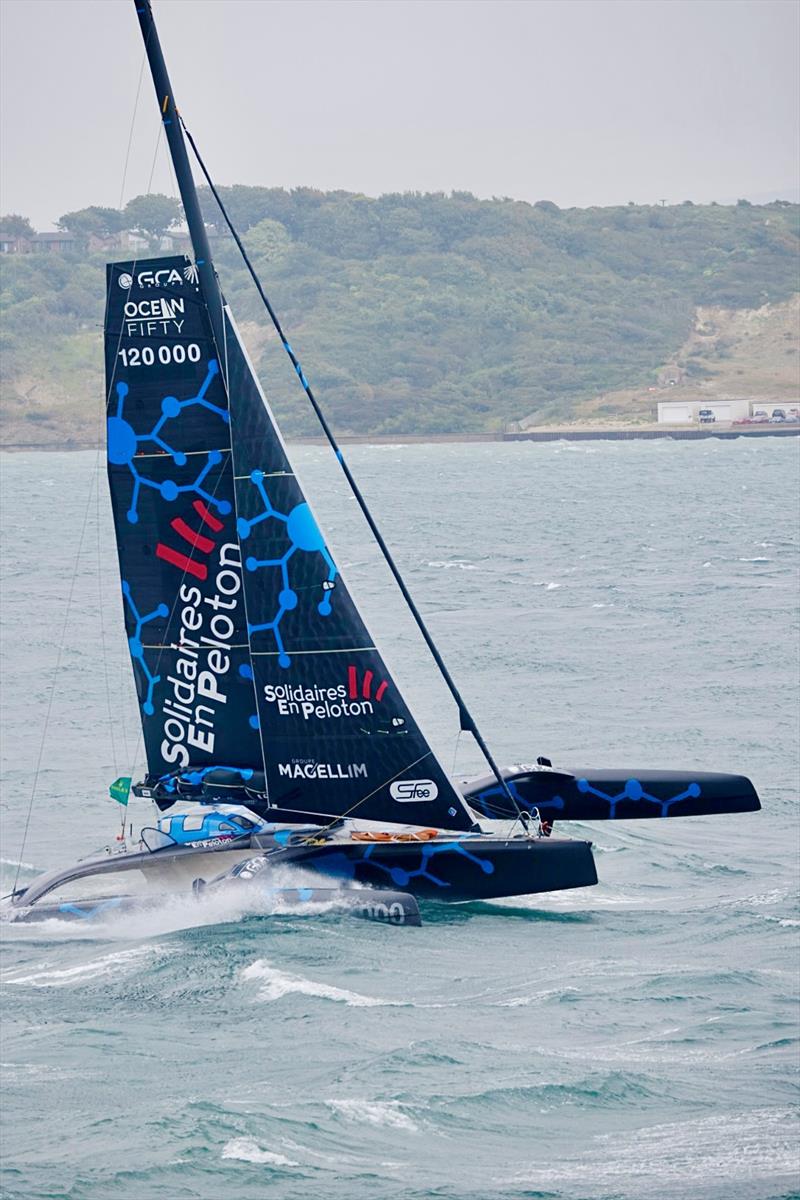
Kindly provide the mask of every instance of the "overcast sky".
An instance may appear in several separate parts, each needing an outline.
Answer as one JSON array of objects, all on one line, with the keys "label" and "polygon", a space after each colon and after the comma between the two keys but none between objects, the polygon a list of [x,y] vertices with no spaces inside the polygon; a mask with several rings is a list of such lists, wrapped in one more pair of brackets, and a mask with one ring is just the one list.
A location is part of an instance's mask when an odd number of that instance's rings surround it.
[{"label": "overcast sky", "polygon": [[[791,0],[153,0],[178,104],[218,182],[345,189],[375,195],[388,191],[465,189],[479,195],[552,200],[562,206],[719,200],[798,198],[800,5]],[[143,52],[132,0],[2,0],[2,118],[0,212],[19,211],[46,230],[66,211],[91,204],[116,205],[147,189],[160,124],[149,77],[143,80],[124,191],[123,172]],[[153,190],[173,192],[162,146],[155,169]]]}]

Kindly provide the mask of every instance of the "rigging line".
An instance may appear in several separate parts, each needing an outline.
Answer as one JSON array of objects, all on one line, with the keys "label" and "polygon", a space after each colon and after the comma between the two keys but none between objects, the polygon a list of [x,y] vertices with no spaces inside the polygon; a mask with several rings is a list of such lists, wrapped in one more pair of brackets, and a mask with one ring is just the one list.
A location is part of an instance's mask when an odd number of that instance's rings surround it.
[{"label": "rigging line", "polygon": [[[117,373],[120,347],[124,332],[124,322],[121,323],[114,360],[114,364],[106,393],[106,416]],[[158,153],[163,133],[163,124],[159,123],[158,131],[148,184],[148,194],[152,185]],[[140,260],[137,254],[132,261],[131,280],[126,291],[126,299],[129,299],[135,282],[136,268]],[[108,327],[108,299],[107,297],[104,321],[104,329]]]},{"label": "rigging line", "polygon": [[[180,199],[182,208],[182,200],[180,196],[180,191],[178,185],[171,154],[170,155],[168,144],[166,144],[166,157],[169,177],[173,198]],[[163,130],[163,121],[162,128]]]},{"label": "rigging line", "polygon": [[101,566],[103,559],[102,553],[100,497],[101,483],[100,448],[97,449],[95,471],[96,485],[96,506],[95,510],[98,598],[100,625],[100,636],[104,675],[110,740],[114,769],[117,774],[120,760],[118,756],[112,707],[109,667],[106,645],[106,628],[105,623],[103,578]]},{"label": "rigging line", "polygon": [[65,641],[68,621],[78,574],[79,562],[86,531],[94,488],[97,482],[97,477],[94,473],[91,479],[84,512],[77,552],[74,557],[73,568],[61,632],[56,661],[51,680],[47,705],[30,795],[20,851],[14,881],[13,892],[16,892],[26,844],[44,751],[47,732],[55,694],[55,687],[60,667]]},{"label": "rigging line", "polygon": [[[112,713],[111,690],[107,657],[103,596],[101,540],[100,505],[100,468],[102,445],[102,436],[95,452],[96,508],[96,535],[97,539],[99,611],[101,632],[101,650],[103,661],[111,747],[114,769],[118,773],[119,761],[114,733],[114,725]],[[146,48],[142,54],[122,176],[118,209],[122,209],[136,119],[146,59]],[[114,357],[114,367],[104,409],[100,414],[102,427],[103,419],[107,414],[108,404],[116,374],[118,354]],[[148,186],[148,192],[151,187],[163,127],[160,124]],[[26,825],[26,836],[29,823],[35,790],[35,784]],[[117,346],[118,353],[122,338],[121,328]],[[77,558],[81,553],[83,537],[82,533]],[[47,728],[47,717],[43,732],[43,741]],[[134,259],[134,274],[137,259]],[[125,736],[126,748],[127,752],[127,737]],[[128,761],[126,752],[124,761]]]},{"label": "rigging line", "polygon": [[141,89],[146,58],[146,48],[142,55],[134,104],[128,140],[124,164],[118,209],[122,210],[130,156]]},{"label": "rigging line", "polygon": [[[64,615],[64,625],[62,625],[60,642],[48,698],[47,706],[36,762],[36,767],[31,787],[30,799],[28,803],[28,812],[26,812],[22,844],[20,848],[16,875],[14,875],[14,892],[16,892],[19,879],[19,872],[22,867],[26,843],[28,836],[32,814],[36,797],[36,790],[41,770],[50,718],[53,708],[53,700],[55,693],[55,683],[58,678],[61,665],[61,657],[64,652],[64,644],[72,600],[78,572],[78,565],[83,546],[89,519],[89,513],[91,506],[91,501],[95,486],[100,490],[100,461],[101,449],[98,445],[95,454],[95,472],[93,472],[85,507],[83,521],[78,542],[78,549],[74,558],[71,583]],[[116,361],[119,357],[119,350],[122,339],[122,327],[121,325],[119,340],[116,346],[118,353],[114,357],[114,369],[112,373],[112,383],[110,383],[106,398],[106,409],[108,413],[108,402],[113,387],[116,370]],[[160,126],[156,143],[156,151],[150,172],[150,187],[152,184],[152,174],[155,170],[158,147],[164,127]],[[130,295],[133,282],[128,289],[128,295]],[[134,271],[138,259],[134,259]]]},{"label": "rigging line", "polygon": [[[107,415],[112,393],[116,379],[119,362],[119,353],[124,333],[124,322],[121,322],[113,365],[106,394],[105,410]],[[163,123],[159,122],[156,140],[147,187],[148,195],[151,190],[160,147],[164,131]],[[126,736],[126,763],[130,762],[130,768],[132,777],[136,773],[135,767],[143,737],[143,731],[140,720],[140,727],[134,748],[132,759],[128,758]],[[126,291],[126,300],[130,297],[134,284],[136,273],[136,268],[140,260],[138,255],[132,260],[131,281]],[[107,298],[104,328],[108,326],[108,300]],[[98,446],[97,457],[98,467],[101,448]],[[174,612],[174,605],[173,610],[170,614],[170,621]]]},{"label": "rigging line", "polygon": [[[112,712],[111,689],[107,657],[103,594],[100,507],[100,469],[102,442],[102,435],[95,453],[95,474],[97,478],[96,503],[96,517],[98,593],[101,641],[101,651],[103,660],[110,740],[114,769],[117,773],[120,761],[117,750]],[[118,210],[122,211],[128,171],[146,59],[146,48],[142,53],[124,161],[118,206]],[[105,410],[100,412],[100,424],[102,430],[103,420],[107,414],[108,395]]]},{"label": "rigging line", "polygon": [[456,772],[457,760],[462,730],[459,727],[455,742],[453,759],[453,763],[451,771],[451,777],[454,777]]},{"label": "rigging line", "polygon": [[327,439],[337,458],[353,494],[421,634],[458,708],[461,729],[471,733],[502,790],[516,811],[520,809],[475,721],[460,694],[411,595],[360,489],[345,460],[342,452],[296,356],[284,332],[279,319],[251,263],[240,237],[231,220],[201,156],[195,142],[182,117],[178,114],[180,123],[197,161],[253,281],[260,297]]}]

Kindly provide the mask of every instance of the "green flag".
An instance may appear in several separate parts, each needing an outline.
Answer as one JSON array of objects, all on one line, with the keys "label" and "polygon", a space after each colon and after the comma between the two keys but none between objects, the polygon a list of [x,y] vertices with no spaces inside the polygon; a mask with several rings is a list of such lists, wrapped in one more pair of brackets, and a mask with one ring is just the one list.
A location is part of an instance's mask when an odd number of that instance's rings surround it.
[{"label": "green flag", "polygon": [[131,777],[120,777],[109,787],[109,796],[123,806],[127,806],[128,802],[132,779]]}]

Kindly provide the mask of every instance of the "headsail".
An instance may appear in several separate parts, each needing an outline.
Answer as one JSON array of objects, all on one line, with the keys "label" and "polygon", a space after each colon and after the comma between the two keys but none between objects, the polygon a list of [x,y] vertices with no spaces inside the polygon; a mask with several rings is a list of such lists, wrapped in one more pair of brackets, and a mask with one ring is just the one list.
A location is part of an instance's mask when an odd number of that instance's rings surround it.
[{"label": "headsail", "polygon": [[106,343],[109,431],[109,471],[122,574],[126,622],[140,699],[150,775],[221,765],[244,772],[264,771],[268,803],[283,810],[467,829],[473,820],[418,726],[367,631],[303,493],[229,315],[225,316],[221,371],[200,286],[185,259],[167,258],[109,268]]},{"label": "headsail", "polygon": [[365,626],[291,466],[276,425],[228,315],[226,347],[232,405],[236,483],[237,529],[241,545],[251,658],[264,748],[270,802],[282,808],[408,823],[431,823],[453,828],[470,828],[472,819],[417,724]]}]

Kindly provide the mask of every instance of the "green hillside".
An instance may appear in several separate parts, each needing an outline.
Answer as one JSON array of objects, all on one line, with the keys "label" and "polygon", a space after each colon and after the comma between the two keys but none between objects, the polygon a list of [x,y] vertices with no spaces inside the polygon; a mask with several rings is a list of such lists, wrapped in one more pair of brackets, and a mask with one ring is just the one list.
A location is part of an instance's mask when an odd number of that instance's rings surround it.
[{"label": "green hillside", "polygon": [[[501,429],[532,413],[541,422],[567,421],[582,403],[601,394],[647,385],[687,340],[699,305],[748,310],[788,299],[798,287],[799,206],[780,202],[764,206],[637,206],[560,210],[549,202],[480,201],[468,194],[365,196],[236,186],[221,190],[271,298],[335,429],[341,433],[456,433]],[[5,443],[55,445],[96,441],[102,416],[102,331],[105,257],[86,252],[2,255],[2,360]],[[264,316],[232,242],[221,233],[216,254],[224,288],[246,330],[266,389],[290,433],[313,432],[297,382],[273,338],[251,326]],[[708,366],[689,359],[699,378]]]}]

